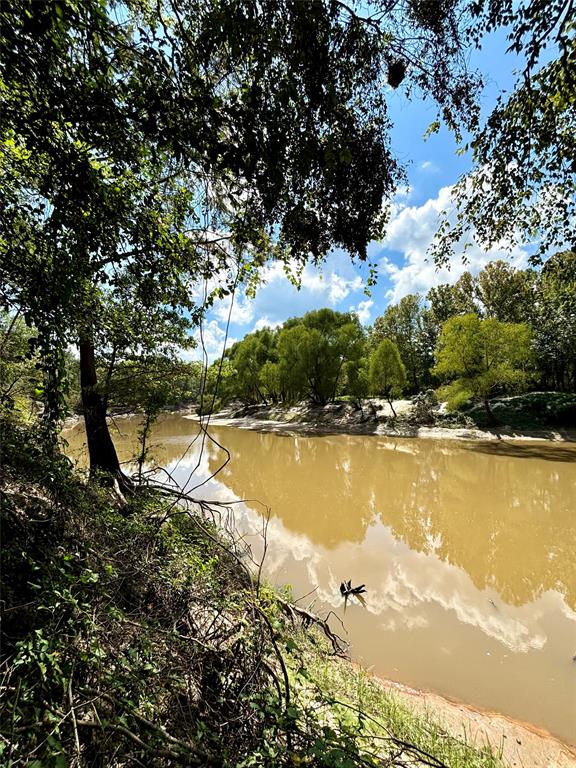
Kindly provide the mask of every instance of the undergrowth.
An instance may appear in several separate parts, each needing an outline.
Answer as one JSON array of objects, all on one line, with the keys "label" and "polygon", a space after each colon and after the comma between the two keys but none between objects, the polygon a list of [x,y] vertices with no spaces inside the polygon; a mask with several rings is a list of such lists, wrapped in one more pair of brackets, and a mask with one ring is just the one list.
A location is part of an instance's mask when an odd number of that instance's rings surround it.
[{"label": "undergrowth", "polygon": [[258,583],[244,563],[247,555],[222,534],[217,518],[220,508],[156,490],[140,490],[124,504],[108,491],[86,484],[74,474],[64,456],[47,452],[32,428],[1,421],[0,428],[2,451],[2,645],[0,661],[0,764],[7,767],[51,768],[137,766],[330,766],[337,768],[416,765],[491,768],[499,764],[495,757],[467,748],[427,722],[408,714],[359,672],[328,657],[339,645],[329,644],[313,618],[292,607],[267,587]]},{"label": "undergrowth", "polygon": [[[527,394],[508,397],[495,398],[492,402],[492,408],[495,417],[500,424],[504,424],[518,430],[572,428],[576,427],[576,394],[555,392],[532,392]],[[487,426],[485,410],[476,405],[470,408],[468,415],[480,426]]]}]

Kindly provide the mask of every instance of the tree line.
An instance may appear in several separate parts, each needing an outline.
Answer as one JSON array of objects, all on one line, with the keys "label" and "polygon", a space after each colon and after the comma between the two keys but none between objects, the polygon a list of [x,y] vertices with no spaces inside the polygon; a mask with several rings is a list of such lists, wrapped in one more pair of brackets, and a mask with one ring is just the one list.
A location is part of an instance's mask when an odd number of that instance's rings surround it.
[{"label": "tree line", "polygon": [[[226,350],[223,358],[206,367],[201,361],[182,361],[178,346],[129,350],[118,332],[111,347],[100,347],[94,363],[105,408],[140,409],[151,422],[163,408],[194,404],[205,410],[237,399],[246,404],[287,403],[305,400],[321,406],[343,396],[359,401],[370,396],[386,397],[391,404],[394,398],[444,386],[439,393],[455,408],[476,397],[489,410],[489,400],[495,394],[530,389],[576,392],[576,252],[567,250],[551,257],[541,270],[515,268],[502,261],[491,262],[475,276],[466,271],[454,284],[441,284],[424,295],[410,294],[391,306],[366,329],[353,312],[344,313],[325,308],[288,320],[276,329],[265,328],[249,334]],[[21,315],[2,313],[0,317],[0,408],[40,413],[44,384],[36,330],[28,326]],[[79,357],[69,350],[65,357],[68,411],[83,411]],[[184,337],[184,327],[172,338]]]},{"label": "tree line", "polygon": [[553,255],[540,270],[515,268],[502,260],[491,262],[475,276],[467,271],[453,284],[442,284],[423,295],[411,294],[390,305],[371,327],[364,329],[356,315],[323,308],[286,321],[280,328],[254,331],[226,350],[219,391],[220,400],[238,399],[248,404],[290,402],[305,399],[321,406],[344,394],[354,399],[379,395],[390,399],[401,394],[413,395],[444,383],[450,385],[443,393],[453,405],[475,396],[486,404],[493,394],[527,388],[576,392],[576,252],[566,251]]}]

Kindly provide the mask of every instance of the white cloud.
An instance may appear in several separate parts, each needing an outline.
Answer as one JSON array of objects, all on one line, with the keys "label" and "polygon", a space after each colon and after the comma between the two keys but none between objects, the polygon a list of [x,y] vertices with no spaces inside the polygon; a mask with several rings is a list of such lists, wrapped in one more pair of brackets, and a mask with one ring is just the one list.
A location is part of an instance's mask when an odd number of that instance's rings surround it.
[{"label": "white cloud", "polygon": [[[445,612],[445,621],[450,623],[454,631],[462,633],[462,626],[469,626],[517,654],[541,649],[547,644],[547,635],[542,625],[542,614],[538,612],[538,601],[521,607],[502,604],[503,610],[495,611],[489,598],[498,594],[477,588],[465,570],[443,560],[435,554],[414,551],[393,536],[389,529],[378,524],[369,529],[363,544],[344,542],[334,549],[325,550],[302,534],[287,529],[279,518],[272,517],[268,525],[265,573],[273,578],[293,567],[287,562],[292,559],[298,563],[298,572],[307,574],[304,587],[313,586],[316,597],[325,605],[335,610],[342,605],[339,587],[340,575],[348,570],[351,563],[362,562],[364,571],[374,574],[381,573],[381,577],[371,583],[365,611],[371,615],[370,625],[376,632],[378,625],[390,630],[434,628],[436,611],[440,608]],[[248,507],[238,510],[237,522],[240,528],[255,533],[261,529],[261,517]],[[371,534],[378,538],[371,547],[367,542]]]},{"label": "white cloud", "polygon": [[268,328],[273,329],[279,327],[283,322],[279,320],[274,321],[270,320],[266,315],[261,316],[255,323],[252,330],[255,331],[261,330],[264,328]]},{"label": "white cloud", "polygon": [[439,170],[438,166],[431,161],[427,160],[422,162],[418,165],[419,170],[424,171],[428,173],[437,173]]},{"label": "white cloud", "polygon": [[[327,273],[314,266],[307,264],[302,273],[300,281],[300,291],[312,293],[320,300],[323,294],[327,302],[333,306],[339,303],[353,292],[361,289],[363,285],[362,278],[358,275],[348,278],[338,272]],[[276,264],[269,268],[265,279],[268,284],[279,279],[287,281],[284,271]]]},{"label": "white cloud", "polygon": [[[231,315],[231,325],[236,336],[242,336],[247,332],[265,327],[277,327],[289,317],[297,317],[320,307],[328,306],[348,312],[350,302],[359,302],[363,297],[364,282],[358,268],[343,251],[335,251],[328,255],[320,268],[308,263],[301,271],[299,287],[295,286],[288,278],[286,271],[297,277],[298,265],[296,261],[285,264],[277,261],[266,264],[260,271],[260,282],[254,298],[247,298],[242,288],[237,289]],[[216,319],[221,325],[227,322],[231,303],[228,297],[215,303],[208,315],[209,319]],[[368,305],[361,305],[359,310],[366,314]]]},{"label": "white cloud", "polygon": [[371,308],[374,304],[374,301],[370,299],[359,302],[358,306],[351,306],[350,309],[351,312],[356,312],[361,323],[361,324],[366,325],[370,318],[371,312]]},{"label": "white cloud", "polygon": [[393,284],[387,296],[393,303],[409,293],[426,293],[430,288],[442,283],[454,283],[465,270],[476,274],[489,262],[498,258],[507,259],[516,267],[526,267],[528,260],[528,253],[518,246],[514,246],[510,252],[505,247],[483,250],[474,243],[466,252],[467,263],[463,265],[464,241],[458,244],[455,256],[449,268],[438,269],[427,255],[427,250],[431,243],[439,223],[439,217],[442,212],[453,208],[451,197],[453,187],[449,186],[440,189],[436,198],[430,199],[420,206],[406,206],[396,211],[388,225],[386,236],[381,245],[387,249],[404,254],[404,262],[398,265],[386,257],[381,261],[380,268]]},{"label": "white cloud", "polygon": [[200,329],[197,329],[193,335],[196,338],[198,346],[193,350],[183,355],[184,359],[202,360],[204,356],[203,347],[204,347],[209,363],[220,357],[225,349],[235,343],[237,339],[228,336],[226,339],[226,331],[219,324],[217,320],[212,319],[203,323]]},{"label": "white cloud", "polygon": [[[214,315],[220,320],[224,322],[228,322],[228,317],[230,317],[230,322],[235,324],[246,325],[253,319],[254,313],[254,306],[251,300],[238,295],[233,297],[229,296],[221,301],[215,306]],[[232,309],[230,313],[231,300],[232,302]]]},{"label": "white cloud", "polygon": [[[351,274],[347,263],[348,275],[344,274],[343,263],[335,264],[336,254],[332,257],[328,257],[326,263],[320,268],[307,263],[300,275],[300,292],[310,292],[320,299],[323,293],[328,302],[333,305],[337,304],[353,292],[359,290],[363,287],[363,280],[359,275]],[[267,287],[274,283],[282,282],[286,284],[286,289],[293,289],[287,278],[285,266],[280,262],[275,262],[266,266],[261,273],[261,277],[263,285],[259,290],[257,295],[265,292]],[[296,276],[298,272],[296,262],[288,264],[288,271]]]},{"label": "white cloud", "polygon": [[359,275],[352,280],[348,280],[336,274],[332,274],[330,278],[329,299],[330,303],[334,304],[338,303],[345,298],[352,292],[360,290],[363,286],[363,280]]}]

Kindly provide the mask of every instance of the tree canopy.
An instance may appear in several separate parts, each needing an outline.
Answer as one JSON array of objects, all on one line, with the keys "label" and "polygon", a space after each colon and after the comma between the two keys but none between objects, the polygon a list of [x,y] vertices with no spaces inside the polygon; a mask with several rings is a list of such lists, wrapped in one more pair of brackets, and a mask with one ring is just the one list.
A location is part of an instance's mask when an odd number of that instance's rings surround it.
[{"label": "tree canopy", "polygon": [[247,403],[282,400],[286,402],[307,398],[314,403],[323,405],[335,399],[347,382],[347,375],[354,376],[364,352],[365,342],[364,333],[356,316],[349,313],[341,313],[326,308],[312,311],[299,318],[291,318],[276,332],[266,329],[249,334],[242,340],[234,345],[226,352],[233,374],[228,376],[223,388],[224,395],[230,398],[236,397]]},{"label": "tree canopy", "polygon": [[406,383],[406,373],[396,344],[385,337],[371,353],[369,364],[369,380],[371,392],[376,395],[384,395],[388,401],[394,415],[397,416],[393,406],[393,398],[401,395]]},{"label": "tree canopy", "polygon": [[537,246],[533,258],[537,262],[553,251],[576,242],[576,12],[571,0],[551,0],[547,2],[528,0],[513,3],[508,0],[475,0],[470,6],[472,14],[469,30],[471,41],[481,47],[485,35],[501,27],[505,28],[510,51],[519,55],[522,63],[512,94],[499,96],[495,108],[465,146],[473,155],[473,171],[459,179],[453,194],[457,209],[455,221],[446,216],[432,250],[437,263],[445,263],[466,232],[468,246],[475,240],[484,248],[517,243],[533,243]]},{"label": "tree canopy", "polygon": [[437,359],[434,373],[442,379],[451,381],[453,391],[478,398],[484,405],[490,420],[494,420],[489,402],[492,395],[499,391],[514,391],[526,385],[531,357],[531,331],[526,324],[505,323],[492,318],[481,319],[475,314],[451,317],[443,326],[436,353]]},{"label": "tree canopy", "polygon": [[[488,194],[476,195],[468,219],[496,237],[506,232],[492,225],[505,219],[525,232],[538,224],[529,217],[550,198],[554,211],[546,213],[546,222],[571,221],[573,198],[568,182],[573,154],[573,42],[571,6],[556,2],[545,5],[527,1],[514,8],[507,2],[441,3],[321,0],[310,4],[281,0],[127,0],[120,2],[57,0],[47,4],[26,0],[0,8],[0,181],[4,193],[0,206],[0,300],[3,308],[19,312],[35,330],[46,421],[54,423],[63,413],[66,351],[71,343],[79,348],[82,397],[93,467],[118,472],[119,466],[106,425],[106,389],[99,362],[179,348],[214,297],[233,293],[239,281],[251,278],[267,258],[283,259],[297,271],[308,259],[318,261],[335,245],[364,260],[368,241],[382,235],[389,201],[405,174],[391,150],[386,99],[389,89],[401,87],[408,96],[431,96],[444,122],[458,134],[472,130],[480,178],[488,167],[496,180]],[[466,30],[477,29],[479,34],[510,22],[511,45],[528,54],[524,89],[480,130],[475,97],[479,81],[466,70]],[[415,348],[413,335],[399,348],[415,391],[427,370],[438,326],[429,322]],[[292,329],[293,340],[304,333],[311,360],[324,342],[321,328]],[[284,372],[272,358],[260,385],[273,397]],[[542,46],[555,31],[561,57],[538,70]],[[307,382],[319,401],[332,397],[330,388]],[[499,195],[505,208],[495,206],[492,224],[485,214],[492,196]],[[508,191],[520,188],[520,167],[527,180],[512,204]],[[520,200],[527,205],[524,218],[514,215]],[[353,374],[347,361],[340,370]]]},{"label": "tree canopy", "polygon": [[371,344],[375,347],[384,339],[390,339],[396,345],[405,368],[410,387],[413,393],[417,392],[424,386],[429,384],[430,377],[429,372],[432,362],[432,358],[435,341],[435,335],[429,310],[423,306],[422,298],[416,294],[410,294],[399,300],[398,304],[389,305],[382,316],[376,319],[372,328],[371,337]]},{"label": "tree canopy", "polygon": [[[240,400],[246,404],[289,402],[306,399],[321,404],[346,395],[361,405],[362,398],[381,395],[418,394],[447,380],[459,381],[445,391],[451,404],[457,405],[479,396],[480,389],[465,382],[479,373],[470,362],[469,371],[445,368],[448,352],[442,352],[447,334],[452,337],[450,356],[470,354],[473,361],[492,346],[489,378],[494,376],[495,358],[504,356],[519,372],[509,376],[500,371],[489,394],[503,392],[525,384],[540,390],[576,391],[576,266],[573,252],[561,252],[551,257],[542,269],[516,269],[502,261],[491,262],[475,276],[465,271],[454,284],[440,284],[425,295],[411,294],[388,306],[371,328],[363,328],[355,315],[325,309],[287,320],[281,327],[253,332],[227,349],[219,401]],[[220,362],[210,367],[208,390],[213,393]],[[517,341],[522,364],[517,366],[511,349]],[[442,355],[442,366],[436,365]]]},{"label": "tree canopy", "polygon": [[533,314],[534,318],[535,348],[541,369],[550,385],[559,390],[576,391],[576,252],[568,251],[555,254],[547,261],[542,270],[539,281],[539,290]]},{"label": "tree canopy", "polygon": [[20,396],[31,400],[36,393],[41,394],[42,380],[35,366],[34,351],[35,335],[18,314],[11,315],[6,312],[0,312],[0,412],[17,408]]}]

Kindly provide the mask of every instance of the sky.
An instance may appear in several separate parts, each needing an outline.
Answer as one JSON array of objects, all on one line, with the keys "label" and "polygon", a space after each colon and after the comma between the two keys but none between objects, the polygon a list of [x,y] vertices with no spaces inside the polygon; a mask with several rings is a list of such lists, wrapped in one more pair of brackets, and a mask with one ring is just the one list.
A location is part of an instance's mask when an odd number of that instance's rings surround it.
[{"label": "sky", "polygon": [[[407,167],[408,185],[399,191],[393,201],[393,210],[384,240],[370,242],[367,259],[377,265],[378,281],[368,297],[365,292],[366,264],[353,263],[345,252],[337,249],[329,254],[321,268],[307,265],[304,270],[299,291],[288,281],[280,264],[269,264],[262,270],[262,283],[254,299],[248,299],[241,287],[237,292],[230,310],[230,299],[217,303],[205,319],[202,330],[204,345],[210,361],[220,356],[225,348],[252,331],[265,327],[275,328],[290,317],[298,317],[311,310],[326,307],[342,312],[355,311],[364,325],[370,325],[387,307],[410,293],[426,294],[430,288],[441,283],[454,283],[465,269],[477,274],[490,260],[505,258],[516,267],[527,267],[529,251],[516,246],[511,252],[496,249],[488,252],[474,246],[466,252],[468,262],[465,266],[458,252],[448,269],[437,270],[426,254],[437,226],[439,213],[450,207],[452,185],[471,167],[470,156],[456,155],[457,143],[445,127],[424,141],[425,130],[437,116],[434,104],[415,99],[409,102],[401,89],[387,93],[389,113],[394,125],[391,134],[392,151]],[[521,65],[514,56],[506,53],[506,39],[501,31],[486,41],[482,51],[471,53],[470,67],[481,71],[486,82],[481,101],[483,117],[489,114],[499,93],[509,91],[515,80],[513,71]],[[191,353],[192,358],[200,359],[203,351],[198,348]]]}]

